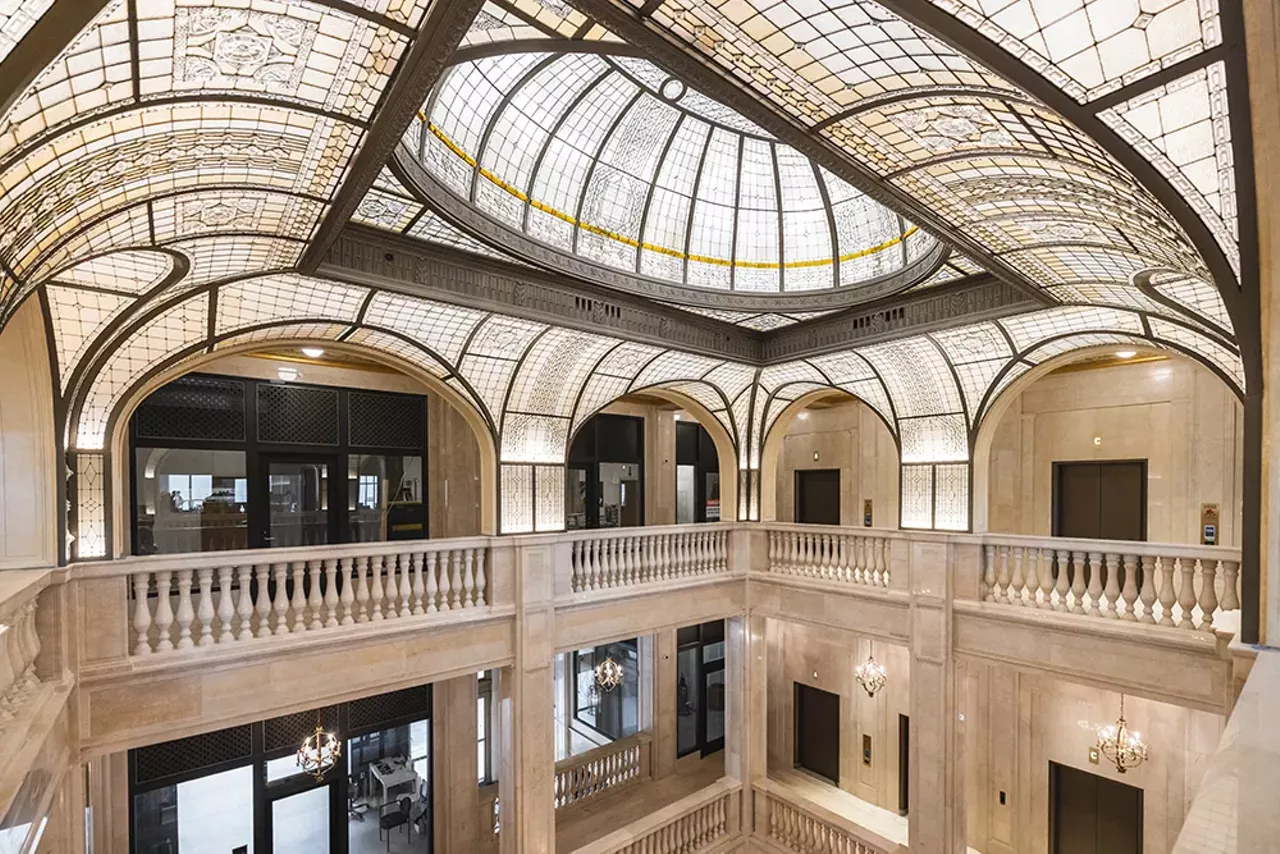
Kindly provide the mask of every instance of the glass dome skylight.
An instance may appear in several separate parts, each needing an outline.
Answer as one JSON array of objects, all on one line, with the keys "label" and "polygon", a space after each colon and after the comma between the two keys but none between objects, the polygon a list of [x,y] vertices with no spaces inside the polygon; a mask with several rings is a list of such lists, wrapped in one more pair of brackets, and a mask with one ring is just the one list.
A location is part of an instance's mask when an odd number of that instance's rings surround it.
[{"label": "glass dome skylight", "polygon": [[[449,69],[405,139],[432,181],[503,227],[500,231],[532,238],[550,258],[574,256],[574,272],[582,271],[582,261],[624,273],[647,280],[746,297],[845,289],[852,302],[904,287],[920,275],[904,275],[904,270],[931,262],[940,247],[931,237],[727,107],[700,94],[641,58],[590,54],[516,53],[477,58]],[[519,240],[505,247],[519,254]]]}]

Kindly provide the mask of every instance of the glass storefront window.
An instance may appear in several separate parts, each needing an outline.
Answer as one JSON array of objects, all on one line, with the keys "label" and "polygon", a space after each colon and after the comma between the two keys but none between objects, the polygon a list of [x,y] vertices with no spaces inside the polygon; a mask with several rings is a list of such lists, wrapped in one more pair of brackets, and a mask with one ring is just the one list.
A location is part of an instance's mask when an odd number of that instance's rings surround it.
[{"label": "glass storefront window", "polygon": [[[636,733],[639,723],[639,661],[637,640],[632,639],[578,651],[574,656],[575,689],[574,704],[574,716],[581,723],[592,728],[610,740],[617,740]],[[595,667],[609,657],[623,669],[622,683],[610,691],[605,691],[596,684]]]},{"label": "glass storefront window", "polygon": [[566,529],[571,530],[584,529],[588,527],[587,505],[588,499],[588,476],[586,468],[568,467],[566,474]]},{"label": "glass storefront window", "polygon": [[348,541],[365,542],[426,538],[426,511],[423,499],[423,458],[419,456],[389,456],[370,454],[351,454],[348,459]]},{"label": "glass storefront window", "polygon": [[393,822],[391,847],[398,851],[425,852],[430,850],[428,837],[430,793],[429,786],[429,720],[423,720],[351,738],[347,744],[349,787],[352,805],[363,804],[364,810],[355,810],[353,814],[365,817],[363,821],[354,817],[347,822],[351,852],[381,850],[386,838],[386,830],[379,837],[380,819],[385,816]]},{"label": "glass storefront window", "polygon": [[643,498],[641,494],[638,465],[626,463],[600,463],[599,468],[600,496],[599,528],[632,527],[641,525],[641,505]]},{"label": "glass storefront window", "polygon": [[705,473],[705,522],[718,522],[721,518],[720,489],[720,476],[718,472]]},{"label": "glass storefront window", "polygon": [[692,465],[678,465],[676,469],[676,524],[683,524],[696,522],[696,496],[695,492],[696,480],[696,467]]},{"label": "glass storefront window", "polygon": [[683,755],[698,749],[698,716],[701,703],[701,682],[699,678],[698,657],[699,647],[680,649],[677,656],[677,755]]},{"label": "glass storefront window", "polygon": [[134,482],[137,506],[136,552],[140,554],[160,554],[225,550],[248,548],[247,505],[248,495],[244,452],[165,448],[136,448]]},{"label": "glass storefront window", "polygon": [[139,794],[134,799],[134,850],[141,854],[223,854],[244,846],[253,854],[253,798],[252,765],[237,768]]}]

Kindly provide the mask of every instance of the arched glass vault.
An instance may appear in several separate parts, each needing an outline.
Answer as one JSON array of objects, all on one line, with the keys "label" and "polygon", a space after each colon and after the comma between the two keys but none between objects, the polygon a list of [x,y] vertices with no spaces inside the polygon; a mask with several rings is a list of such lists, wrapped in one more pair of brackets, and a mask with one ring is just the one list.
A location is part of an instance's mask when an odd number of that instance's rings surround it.
[{"label": "arched glass vault", "polygon": [[[975,431],[1003,389],[1044,360],[1083,346],[1145,344],[1183,352],[1204,363],[1256,408],[1261,385],[1255,210],[1240,4],[1174,0],[1128,14],[1102,3],[1068,12],[1023,0],[991,6],[965,0],[735,4],[700,0],[543,0],[181,1],[159,5],[101,0],[73,14],[49,0],[0,19],[0,62],[39,59],[36,72],[0,74],[0,325],[27,299],[38,300],[48,328],[59,446],[68,453],[70,558],[102,557],[110,540],[112,444],[126,400],[152,377],[216,350],[272,339],[339,341],[410,361],[454,390],[494,441],[502,530],[556,530],[564,521],[550,504],[575,424],[623,393],[662,387],[697,400],[731,435],[739,462],[739,517],[759,516],[761,449],[780,412],[811,389],[838,388],[862,398],[889,424],[902,453],[904,502],[922,526],[968,528],[968,467]],[[353,220],[511,272],[510,300],[500,309],[422,278],[408,288],[322,266]],[[926,288],[961,299],[975,279],[991,275],[1035,301],[1013,317],[942,312],[926,330],[885,334],[857,347],[803,335],[860,300],[887,307]],[[655,336],[631,341],[620,323],[588,329],[522,316],[521,276],[536,272],[599,294],[622,291],[653,306]],[[663,338],[658,318],[672,305],[758,341],[799,329],[795,347],[767,360],[692,351]],[[1246,528],[1257,525],[1257,478],[1246,491]],[[1257,566],[1256,537],[1245,531],[1246,562]],[[1262,448],[1251,427],[1245,457]]]}]

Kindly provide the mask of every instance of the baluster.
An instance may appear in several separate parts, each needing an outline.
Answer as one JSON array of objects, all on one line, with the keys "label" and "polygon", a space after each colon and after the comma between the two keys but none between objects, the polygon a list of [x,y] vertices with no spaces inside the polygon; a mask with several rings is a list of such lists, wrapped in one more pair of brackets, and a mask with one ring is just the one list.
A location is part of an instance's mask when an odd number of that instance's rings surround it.
[{"label": "baluster", "polygon": [[213,625],[214,610],[212,598],[213,568],[202,568],[198,570],[199,604],[196,614],[200,622],[201,630],[197,646],[209,646],[213,644]]},{"label": "baluster", "polygon": [[437,577],[439,552],[429,551],[423,556],[425,565],[425,595],[424,608],[426,615],[438,613],[437,597],[439,588]]},{"label": "baluster", "polygon": [[995,570],[996,558],[995,560],[996,547],[988,544],[985,548],[985,560],[983,584],[984,588],[983,593],[983,599],[987,602],[993,602],[996,600],[995,593],[996,579]]},{"label": "baluster", "polygon": [[421,615],[425,613],[423,598],[425,594],[425,588],[422,568],[424,555],[420,552],[414,552],[409,555],[412,569],[412,586],[411,590],[412,602],[411,614],[416,615]]},{"label": "baluster", "polygon": [[1054,550],[1054,562],[1057,572],[1055,587],[1057,594],[1057,600],[1054,606],[1054,610],[1064,611],[1069,609],[1068,595],[1070,582],[1070,576],[1067,551],[1062,550]]},{"label": "baluster", "polygon": [[1182,613],[1177,627],[1187,629],[1194,628],[1192,611],[1196,603],[1196,597],[1194,589],[1194,577],[1195,559],[1183,557],[1177,559],[1181,573],[1181,582],[1178,594],[1178,599]]},{"label": "baluster", "polygon": [[1020,548],[1021,558],[1025,559],[1025,587],[1027,598],[1026,603],[1028,607],[1037,608],[1042,607],[1039,600],[1040,584],[1038,576],[1038,569],[1040,550],[1036,548],[1024,549]]},{"label": "baluster", "polygon": [[[239,619],[239,626],[236,632],[236,640],[249,640],[253,635],[252,619],[253,615],[253,601],[250,586],[250,573],[254,568],[243,564],[236,567],[236,571],[239,578],[239,593],[236,598],[236,615]],[[258,595],[266,595],[265,590]]]},{"label": "baluster", "polygon": [[322,612],[324,601],[320,583],[321,579],[320,572],[322,563],[318,558],[307,562],[308,569],[307,573],[308,577],[309,593],[307,602],[310,618],[307,628],[311,630],[317,630],[323,627]]},{"label": "baluster", "polygon": [[336,567],[337,563],[335,559],[330,558],[323,561],[323,574],[325,590],[323,596],[323,601],[326,617],[323,625],[327,628],[337,627],[339,623],[337,614],[338,596],[336,582]]},{"label": "baluster", "polygon": [[369,558],[362,556],[355,559],[361,579],[356,584],[356,622],[369,622]]},{"label": "baluster", "polygon": [[[1090,613],[1096,615],[1100,613],[1108,619],[1115,619],[1117,615],[1116,604],[1120,597],[1119,576],[1119,556],[1114,553],[1091,553],[1090,558],[1096,568],[1100,565],[1105,569],[1104,587],[1101,596],[1105,605],[1105,609],[1099,609],[1096,599]],[[1092,599],[1094,586],[1091,582],[1090,593]],[[1092,560],[1096,556],[1101,559],[1100,563]]]},{"label": "baluster", "polygon": [[179,593],[179,605],[176,616],[179,629],[178,649],[190,648],[194,646],[191,636],[191,625],[195,615],[191,599],[192,577],[192,570],[188,569],[178,570],[177,576]]},{"label": "baluster", "polygon": [[1125,553],[1122,557],[1124,572],[1124,580],[1121,593],[1124,603],[1124,609],[1119,618],[1128,621],[1136,621],[1135,605],[1138,595],[1138,581],[1137,576],[1138,556]]},{"label": "baluster", "polygon": [[399,608],[399,616],[405,617],[412,616],[413,610],[413,583],[412,558],[406,554],[399,554],[398,561],[401,568],[401,608]]},{"label": "baluster", "polygon": [[1218,606],[1218,600],[1215,585],[1217,562],[1214,558],[1205,558],[1200,561],[1201,569],[1201,586],[1199,600],[1202,616],[1200,629],[1206,631],[1213,631],[1214,613]]},{"label": "baluster", "polygon": [[132,575],[134,595],[134,616],[132,624],[136,634],[136,643],[133,651],[135,655],[149,655],[152,651],[149,634],[152,623],[152,616],[148,601],[148,591],[150,579],[150,572],[136,572]]},{"label": "baluster", "polygon": [[1236,561],[1227,560],[1222,562],[1223,568],[1223,594],[1221,598],[1221,608],[1225,611],[1231,611],[1240,609],[1238,589],[1238,574],[1239,566]]},{"label": "baluster", "polygon": [[1023,572],[1024,548],[1020,547],[1012,548],[1013,568],[1010,587],[1006,592],[1006,597],[1010,604],[1027,605],[1024,595],[1024,577]]},{"label": "baluster", "polygon": [[219,619],[219,630],[215,640],[217,644],[227,643],[233,641],[232,622],[235,615],[235,609],[232,597],[232,567],[228,566],[218,568],[219,600],[217,610],[217,615]]},{"label": "baluster", "polygon": [[1172,559],[1165,557],[1156,557],[1159,569],[1160,587],[1158,594],[1162,612],[1158,625],[1167,626],[1175,626],[1172,616],[1174,605],[1176,601],[1176,592],[1174,588],[1174,567]]},{"label": "baluster", "polygon": [[475,592],[474,557],[475,549],[468,547],[465,551],[465,566],[463,579],[462,602],[462,608],[475,608]]},{"label": "baluster", "polygon": [[303,632],[306,628],[305,616],[306,610],[306,602],[304,578],[305,570],[305,562],[296,561],[288,564],[289,572],[289,582],[292,588],[292,594],[288,604],[288,618],[289,630],[293,633]]},{"label": "baluster", "polygon": [[451,610],[458,610],[462,605],[463,594],[462,589],[462,572],[463,554],[461,550],[454,550],[451,565],[452,569],[451,576]]},{"label": "baluster", "polygon": [[353,578],[353,558],[345,557],[339,561],[341,584],[340,601],[342,610],[341,625],[353,625],[355,621],[353,610],[355,602],[355,596]]},{"label": "baluster", "polygon": [[571,588],[573,592],[580,592],[582,588],[581,585],[582,568],[581,556],[580,541],[574,541],[570,543],[570,554],[572,574],[571,575]]},{"label": "baluster", "polygon": [[1155,581],[1155,560],[1150,556],[1143,555],[1141,559],[1141,567],[1140,600],[1143,605],[1143,612],[1140,618],[1141,623],[1154,624],[1153,607],[1156,600]]},{"label": "baluster", "polygon": [[778,544],[779,532],[771,530],[767,532],[768,554],[768,559],[766,567],[766,571],[773,571],[779,559],[779,548]]},{"label": "baluster", "polygon": [[1054,578],[1052,574],[1053,560],[1053,549],[1036,549],[1041,598],[1039,607],[1046,609],[1053,609]]},{"label": "baluster", "polygon": [[487,578],[485,568],[487,556],[487,548],[481,547],[476,550],[475,601],[476,606],[488,606],[490,602],[487,589]]},{"label": "baluster", "polygon": [[1084,614],[1085,574],[1085,553],[1073,550],[1070,554],[1070,570],[1072,598],[1071,613]]},{"label": "baluster", "polygon": [[370,579],[371,583],[370,598],[370,621],[376,622],[384,620],[383,607],[384,594],[383,571],[384,558],[380,554],[370,557]]},{"label": "baluster", "polygon": [[172,571],[166,570],[156,571],[157,603],[154,622],[157,630],[157,642],[155,648],[157,652],[169,651],[174,648],[170,634],[170,630],[173,620],[173,614],[170,601],[170,596],[172,585]]},{"label": "baluster", "polygon": [[997,551],[998,564],[997,569],[997,589],[994,595],[995,602],[1011,604],[1009,569],[1009,555],[1011,548],[1007,546],[1000,546]]}]

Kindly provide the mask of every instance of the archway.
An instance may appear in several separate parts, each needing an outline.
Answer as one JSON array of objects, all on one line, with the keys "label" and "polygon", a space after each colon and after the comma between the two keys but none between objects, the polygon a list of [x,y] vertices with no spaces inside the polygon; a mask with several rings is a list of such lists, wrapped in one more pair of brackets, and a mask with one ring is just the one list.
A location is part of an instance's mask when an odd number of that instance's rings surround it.
[{"label": "archway", "polygon": [[[602,413],[638,414],[647,411],[656,416],[655,423],[646,427],[646,466],[648,470],[646,488],[646,525],[672,524],[676,521],[674,500],[676,484],[675,432],[677,422],[686,418],[695,422],[706,431],[715,448],[719,475],[720,505],[720,521],[736,521],[738,504],[738,453],[736,443],[723,422],[703,404],[686,393],[658,385],[633,390],[594,411],[579,424],[579,428],[593,417]],[[570,447],[577,433],[576,429],[569,439]]]},{"label": "archway", "polygon": [[[1056,484],[1089,475],[1119,476],[1123,468],[1141,489],[1131,497],[1134,534],[1122,535],[1162,542],[1201,543],[1204,517],[1211,517],[1216,544],[1239,546],[1243,494],[1243,409],[1236,391],[1215,372],[1198,361],[1166,348],[1115,343],[1070,350],[1027,370],[988,404],[976,429],[973,447],[974,530],[1045,536],[1058,532],[1066,501]],[[1117,520],[1111,533],[1097,534],[1108,539],[1123,527]]]},{"label": "archway", "polygon": [[[480,533],[496,533],[497,505],[497,454],[489,421],[463,395],[438,377],[401,357],[367,345],[354,345],[327,339],[281,338],[268,341],[247,342],[180,359],[139,383],[124,396],[108,420],[109,458],[123,463],[115,466],[109,486],[112,530],[120,533],[111,543],[114,556],[123,556],[129,552],[129,537],[123,534],[129,530],[132,465],[129,446],[129,423],[134,412],[147,396],[170,381],[197,371],[218,371],[218,363],[265,352],[277,354],[310,346],[323,348],[327,356],[360,360],[389,369],[403,379],[408,389],[417,388],[445,404],[440,410],[428,408],[428,418],[444,416],[474,440],[476,471],[473,477],[478,495]],[[427,489],[440,491],[428,468]],[[273,372],[276,366],[264,360],[262,371]]]},{"label": "archway", "polygon": [[[792,517],[790,498],[793,494],[794,471],[806,468],[841,469],[840,523],[846,525],[864,525],[867,499],[871,501],[872,525],[897,528],[899,524],[899,452],[896,435],[878,412],[854,395],[831,387],[813,390],[797,398],[783,409],[765,435],[760,458],[761,521],[790,521]],[[817,436],[794,449],[803,459],[786,459],[785,446],[793,425],[809,422],[820,428],[812,433],[846,433],[844,445],[835,436]],[[866,459],[871,459],[874,472],[864,478],[858,470]],[[856,449],[860,459],[852,458]]]}]

